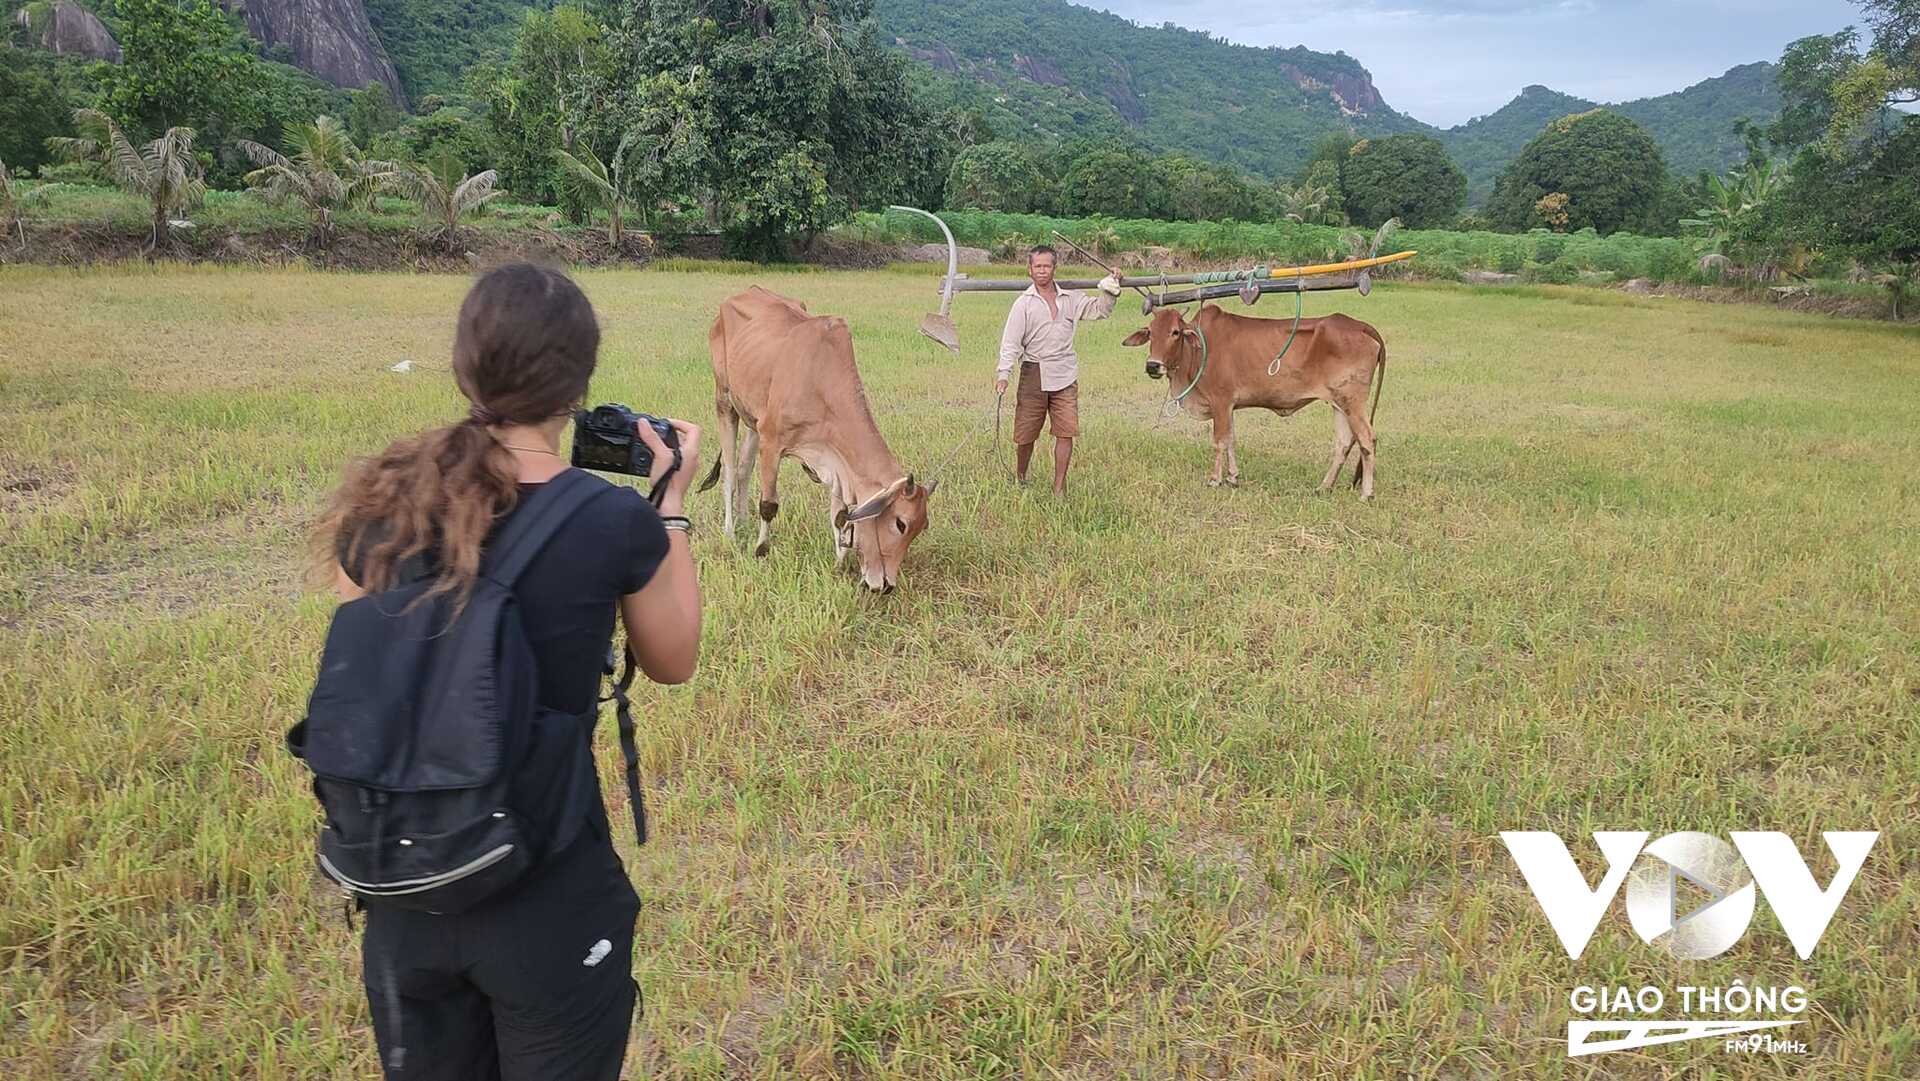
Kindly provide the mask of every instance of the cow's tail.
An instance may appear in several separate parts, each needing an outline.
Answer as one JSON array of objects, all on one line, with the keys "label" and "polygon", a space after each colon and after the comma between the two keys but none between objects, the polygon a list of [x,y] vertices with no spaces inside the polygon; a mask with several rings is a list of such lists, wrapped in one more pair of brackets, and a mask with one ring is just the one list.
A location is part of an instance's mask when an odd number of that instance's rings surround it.
[{"label": "cow's tail", "polygon": [[1373,388],[1374,397],[1369,416],[1369,425],[1373,425],[1384,383],[1384,376],[1387,360],[1387,347],[1378,332],[1370,325],[1362,324],[1364,331],[1378,343],[1377,364],[1377,379]]},{"label": "cow's tail", "polygon": [[[724,304],[709,331],[710,352],[716,380],[716,402],[721,396],[725,354],[725,332],[724,323],[726,311]],[[711,489],[718,479],[727,456],[735,448],[728,446],[724,454],[715,454],[712,466],[709,473],[699,486],[698,491],[704,493]]]}]

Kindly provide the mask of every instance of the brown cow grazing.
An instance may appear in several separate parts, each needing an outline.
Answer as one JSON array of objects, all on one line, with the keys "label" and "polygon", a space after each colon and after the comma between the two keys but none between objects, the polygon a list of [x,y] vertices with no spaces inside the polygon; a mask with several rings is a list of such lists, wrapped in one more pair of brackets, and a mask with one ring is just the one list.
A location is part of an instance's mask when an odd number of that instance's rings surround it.
[{"label": "brown cow grazing", "polygon": [[[1387,347],[1374,327],[1341,314],[1301,320],[1290,347],[1287,342],[1294,320],[1245,317],[1206,304],[1190,323],[1172,307],[1155,311],[1148,326],[1124,339],[1127,346],[1151,345],[1145,371],[1151,378],[1169,378],[1169,395],[1193,416],[1212,420],[1215,457],[1209,485],[1219,486],[1225,464],[1225,483],[1236,487],[1239,481],[1232,411],[1244,408],[1266,408],[1286,417],[1318,399],[1329,403],[1335,412],[1334,458],[1320,490],[1331,489],[1356,444],[1362,453],[1353,478],[1364,500],[1374,496],[1375,435],[1367,402],[1369,386],[1375,386],[1373,409],[1378,410],[1377,368],[1383,385]],[[1268,375],[1279,357],[1278,371]]]},{"label": "brown cow grazing", "polygon": [[702,490],[724,475],[725,529],[733,537],[736,515],[747,515],[747,474],[758,455],[761,524],[755,554],[765,556],[770,544],[770,523],[778,512],[777,481],[779,462],[787,456],[798,459],[809,476],[827,488],[837,566],[857,550],[863,581],[871,591],[892,591],[909,544],[929,523],[928,505],[936,484],[919,485],[890,452],[869,409],[846,322],[838,317],[809,315],[803,304],[756,286],[723,302],[709,334],[722,451]]}]

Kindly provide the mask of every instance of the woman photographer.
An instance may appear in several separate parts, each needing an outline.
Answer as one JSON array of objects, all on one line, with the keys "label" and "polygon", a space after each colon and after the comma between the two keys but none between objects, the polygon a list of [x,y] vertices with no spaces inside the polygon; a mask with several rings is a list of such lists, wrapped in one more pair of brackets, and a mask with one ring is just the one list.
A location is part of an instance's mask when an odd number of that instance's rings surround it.
[{"label": "woman photographer", "polygon": [[[638,898],[615,851],[596,775],[587,767],[585,778],[527,798],[548,803],[560,828],[542,860],[498,895],[467,911],[446,915],[368,903],[362,957],[377,1041],[388,1076],[406,1078],[611,1079],[618,1078],[638,993],[629,965]],[[571,468],[559,451],[561,434],[586,395],[601,337],[594,312],[578,286],[557,271],[517,264],[488,272],[469,291],[458,316],[451,371],[472,408],[464,421],[397,442],[354,468],[335,495],[318,537],[343,602],[386,588],[419,569],[437,576],[432,590],[459,599],[474,584],[489,537],[511,520],[523,501]],[[701,600],[682,505],[697,468],[700,431],[676,420],[680,462],[645,423],[637,431],[654,453],[657,508],[635,490],[592,479],[597,490],[565,520],[512,586],[522,625],[537,662],[540,706],[584,718],[578,738],[588,747],[617,609],[625,625],[632,660],[657,683],[684,683],[696,669],[701,625]]]}]

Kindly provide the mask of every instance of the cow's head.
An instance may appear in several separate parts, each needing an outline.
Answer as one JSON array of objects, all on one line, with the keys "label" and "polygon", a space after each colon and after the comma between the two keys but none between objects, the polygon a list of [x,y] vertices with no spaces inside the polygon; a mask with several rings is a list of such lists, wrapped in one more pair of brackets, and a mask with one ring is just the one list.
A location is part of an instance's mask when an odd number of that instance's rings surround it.
[{"label": "cow's head", "polygon": [[1144,371],[1152,379],[1168,376],[1177,384],[1183,384],[1194,377],[1203,350],[1197,319],[1192,323],[1186,321],[1179,310],[1172,308],[1159,308],[1153,314],[1148,325],[1126,338],[1122,344],[1129,347],[1150,346]]},{"label": "cow's head", "polygon": [[868,589],[877,592],[889,592],[895,588],[906,550],[916,536],[926,529],[929,523],[929,502],[938,482],[920,487],[910,473],[858,506],[842,509],[836,517],[835,528],[852,529],[853,546],[859,557],[862,580]]}]

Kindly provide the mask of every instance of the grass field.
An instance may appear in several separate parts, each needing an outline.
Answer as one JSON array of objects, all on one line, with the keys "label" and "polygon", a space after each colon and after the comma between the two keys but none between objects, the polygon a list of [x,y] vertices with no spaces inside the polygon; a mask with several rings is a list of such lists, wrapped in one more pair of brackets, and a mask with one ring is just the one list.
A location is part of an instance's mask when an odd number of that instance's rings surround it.
[{"label": "grass field", "polygon": [[[1369,319],[1389,341],[1377,502],[1314,495],[1332,433],[1328,412],[1241,416],[1242,489],[1208,490],[1204,427],[1155,417],[1164,389],[1119,342],[1138,315],[1082,330],[1084,436],[1067,500],[1011,486],[976,433],[943,481],[898,593],[872,599],[831,571],[820,497],[791,464],[772,556],[756,562],[719,535],[716,496],[693,503],[708,618],[701,673],[687,687],[644,694],[644,754],[656,840],[622,849],[644,899],[635,967],[647,1001],[630,1052],[630,1077],[1920,1077],[1920,480],[1920,336],[1911,329],[1590,291],[1389,285],[1308,304]],[[443,366],[464,278],[148,269],[0,272],[0,1077],[363,1078],[375,1071],[354,935],[310,868],[315,806],[281,736],[300,715],[331,605],[300,583],[305,529],[345,459],[459,412],[444,371],[387,372],[397,360]],[[927,271],[727,274],[671,269],[583,275],[609,333],[593,397],[711,421],[705,327],[720,298],[757,280],[849,318],[880,424],[902,459],[926,471],[983,418],[1004,297],[959,300],[965,356],[954,361],[911,331],[936,300]],[[1616,902],[1581,961],[1568,961],[1497,837],[1511,829],[1557,829],[1591,870],[1590,829],[1788,831],[1828,882],[1823,828],[1884,831],[1814,958],[1800,961],[1765,905],[1742,943],[1714,961],[1680,964],[1635,939]],[[1726,984],[1734,979],[1809,987],[1808,1057],[1724,1055],[1716,1041],[1568,1061],[1564,1044],[1573,984]]]}]

